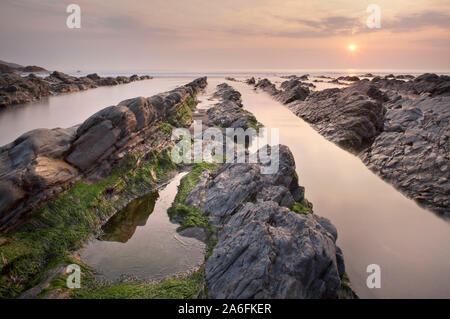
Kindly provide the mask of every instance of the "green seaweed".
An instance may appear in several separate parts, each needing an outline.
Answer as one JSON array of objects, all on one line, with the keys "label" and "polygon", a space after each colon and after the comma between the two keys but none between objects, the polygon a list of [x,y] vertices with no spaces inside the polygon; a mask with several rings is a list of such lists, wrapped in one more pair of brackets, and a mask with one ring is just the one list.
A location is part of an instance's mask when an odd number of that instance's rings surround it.
[{"label": "green seaweed", "polygon": [[167,178],[170,171],[175,170],[178,166],[171,161],[170,150],[154,151],[145,157],[141,154],[135,153],[128,155],[117,168],[113,170],[108,178],[102,181],[90,184],[83,181],[77,183],[64,193],[59,194],[52,200],[33,211],[26,223],[12,233],[2,237],[0,248],[0,298],[10,298],[15,297],[28,288],[33,280],[43,274],[43,270],[55,259],[65,256],[72,251],[76,250],[98,230],[99,225],[115,213],[119,207],[127,201],[124,195],[112,202],[108,193],[111,189],[117,192],[131,195],[146,191],[157,184],[161,180]]},{"label": "green seaweed", "polygon": [[296,202],[290,209],[295,212],[307,215],[308,214],[313,214],[313,205],[308,200],[304,199],[300,204],[300,202]]},{"label": "green seaweed", "polygon": [[198,298],[204,296],[204,268],[202,267],[191,274],[175,278],[171,278],[155,283],[148,283],[136,281],[111,284],[105,284],[92,278],[90,281],[90,286],[84,287],[72,291],[71,298],[88,299],[177,299],[183,299]]},{"label": "green seaweed", "polygon": [[188,97],[181,105],[181,106],[176,108],[169,113],[167,119],[168,123],[175,127],[189,127],[192,122],[192,110],[196,108],[197,103],[194,97]]}]

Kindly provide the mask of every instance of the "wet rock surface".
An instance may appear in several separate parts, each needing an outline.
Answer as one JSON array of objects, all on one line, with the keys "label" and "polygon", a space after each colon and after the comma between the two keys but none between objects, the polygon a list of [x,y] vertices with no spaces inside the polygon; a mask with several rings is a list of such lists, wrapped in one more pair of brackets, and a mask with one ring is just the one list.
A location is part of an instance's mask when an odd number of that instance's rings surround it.
[{"label": "wet rock surface", "polygon": [[171,91],[146,98],[141,97],[124,101],[117,106],[110,106],[94,114],[80,125],[65,129],[37,129],[24,134],[11,143],[0,148],[0,231],[4,232],[15,226],[26,213],[63,190],[65,186],[81,178],[97,179],[106,176],[123,157],[134,151],[148,151],[162,143],[155,139],[158,121],[166,120],[169,113],[206,86],[206,78],[201,78]]},{"label": "wet rock surface", "polygon": [[384,130],[378,135],[370,146],[359,155],[362,161],[373,171],[422,205],[433,210],[446,218],[450,218],[450,132],[450,96],[427,97],[429,96],[415,97],[399,96],[386,103],[387,110],[385,115]]},{"label": "wet rock surface", "polygon": [[[126,84],[135,81],[149,79],[152,77],[146,75],[142,76],[134,75],[130,77],[121,76],[115,77],[101,77],[96,74],[90,74],[84,77],[76,77],[65,74],[61,72],[55,71],[45,78],[30,74],[26,76],[22,76],[13,72],[7,72],[7,70],[0,69],[4,73],[0,73],[0,108],[5,106],[32,102],[46,96],[55,95],[65,93],[81,91],[102,86],[111,86],[121,84]],[[26,72],[43,72],[45,70],[35,66],[31,66],[21,71]]]},{"label": "wet rock surface", "polygon": [[450,77],[444,75],[424,74],[415,78],[410,75],[390,75],[383,77],[373,77],[372,80],[343,78],[343,80],[356,82],[345,88],[335,88],[312,92],[305,97],[300,94],[297,98],[289,92],[294,88],[302,87],[301,80],[296,84],[286,84],[279,90],[267,80],[260,81],[255,87],[259,87],[287,105],[294,113],[309,123],[320,133],[343,148],[359,156],[369,168],[420,204],[447,218],[450,214],[449,152],[450,110]]},{"label": "wet rock surface", "polygon": [[208,117],[207,126],[217,126],[223,128],[242,128],[245,130],[252,126],[252,122],[255,126],[257,123],[256,118],[251,114],[242,109],[241,94],[226,83],[222,83],[217,86],[217,90],[213,95],[213,97],[218,99],[220,102],[207,110],[206,113]]},{"label": "wet rock surface", "polygon": [[335,244],[337,234],[336,230],[328,220],[311,214],[300,214],[287,208],[294,203],[304,201],[304,189],[298,185],[298,180],[295,173],[295,164],[292,154],[286,146],[280,145],[269,148],[269,153],[279,150],[278,171],[274,174],[261,174],[261,167],[271,163],[261,160],[254,164],[248,163],[225,164],[215,175],[203,173],[199,183],[186,198],[185,204],[197,206],[210,221],[217,234],[218,242],[205,265],[205,277],[210,297],[215,298],[337,298],[341,285],[341,277],[345,271],[341,250]]}]

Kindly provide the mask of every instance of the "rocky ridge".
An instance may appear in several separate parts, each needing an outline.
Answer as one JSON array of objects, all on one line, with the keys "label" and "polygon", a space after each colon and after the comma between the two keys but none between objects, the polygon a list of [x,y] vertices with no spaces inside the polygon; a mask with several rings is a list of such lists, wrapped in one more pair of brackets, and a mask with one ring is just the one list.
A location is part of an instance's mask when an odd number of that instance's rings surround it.
[{"label": "rocky ridge", "polygon": [[266,79],[256,83],[255,88],[261,88],[289,107],[297,116],[301,117],[328,139],[345,149],[359,156],[369,168],[419,203],[445,217],[449,217],[450,207],[449,159],[450,99],[450,77],[444,75],[424,74],[413,79],[409,75],[399,76],[374,77],[370,79],[355,80],[349,87],[328,89],[312,92],[308,95],[290,99],[283,98],[292,95],[293,90],[303,90],[304,86],[300,82],[290,85],[285,81],[279,91]]},{"label": "rocky ridge", "polygon": [[146,75],[144,76],[133,75],[130,77],[123,76],[113,77],[101,77],[96,74],[90,74],[84,77],[75,77],[56,71],[44,78],[40,77],[32,73],[26,76],[22,76],[15,73],[0,73],[0,108],[5,106],[32,102],[38,100],[43,97],[57,94],[81,91],[102,86],[111,86],[121,84],[125,84],[136,81],[150,79],[151,77]]},{"label": "rocky ridge", "polygon": [[[337,298],[341,296],[345,269],[342,252],[336,245],[337,231],[330,221],[312,213],[312,206],[304,197],[304,188],[298,185],[298,178],[295,172],[295,162],[292,154],[286,146],[278,145],[268,149],[269,154],[278,150],[279,158],[274,157],[280,170],[273,174],[263,174],[261,168],[273,164],[260,157],[257,163],[226,163],[215,173],[205,170],[200,176],[198,184],[194,187],[184,201],[185,205],[196,207],[208,219],[217,238],[217,243],[205,265],[205,278],[209,296],[213,298]],[[222,116],[234,113],[234,108],[241,109],[236,104],[239,97],[231,87],[225,84],[220,84],[215,95],[223,101],[214,107],[220,107]]]},{"label": "rocky ridge", "polygon": [[0,148],[0,221],[0,229],[3,233],[16,225],[25,214],[62,191],[64,187],[81,178],[97,179],[107,175],[115,165],[131,152],[141,151],[145,154],[150,150],[156,147],[155,143],[162,143],[154,139],[155,133],[159,130],[158,123],[166,121],[171,112],[181,107],[200,90],[207,86],[206,78],[200,78],[190,83],[168,92],[159,94],[148,98],[140,97],[123,101],[116,106],[110,106],[94,114],[80,125],[65,129],[37,129],[24,134],[11,143]]}]

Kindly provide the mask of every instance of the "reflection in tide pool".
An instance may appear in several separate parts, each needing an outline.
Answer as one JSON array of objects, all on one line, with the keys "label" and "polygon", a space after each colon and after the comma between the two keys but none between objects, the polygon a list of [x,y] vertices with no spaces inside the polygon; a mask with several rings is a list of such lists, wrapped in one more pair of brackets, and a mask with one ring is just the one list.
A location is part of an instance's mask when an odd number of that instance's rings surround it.
[{"label": "reflection in tide pool", "polygon": [[171,223],[167,214],[167,210],[171,205],[177,192],[177,187],[185,172],[174,178],[162,191],[148,194],[131,202],[125,209],[112,217],[103,227],[102,235],[87,245],[80,253],[82,260],[97,271],[102,278],[109,280],[119,280],[122,275],[131,276],[141,279],[160,280],[166,277],[188,272],[200,266],[204,260],[205,244],[195,239],[181,236],[175,231],[180,225]]}]

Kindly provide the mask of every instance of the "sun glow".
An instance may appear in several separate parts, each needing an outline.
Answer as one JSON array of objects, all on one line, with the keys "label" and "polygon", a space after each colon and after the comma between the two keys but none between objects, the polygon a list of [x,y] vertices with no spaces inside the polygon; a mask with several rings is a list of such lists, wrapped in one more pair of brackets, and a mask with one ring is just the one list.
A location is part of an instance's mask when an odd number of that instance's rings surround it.
[{"label": "sun glow", "polygon": [[349,51],[353,52],[354,51],[358,48],[357,47],[355,44],[350,44],[348,47]]}]

